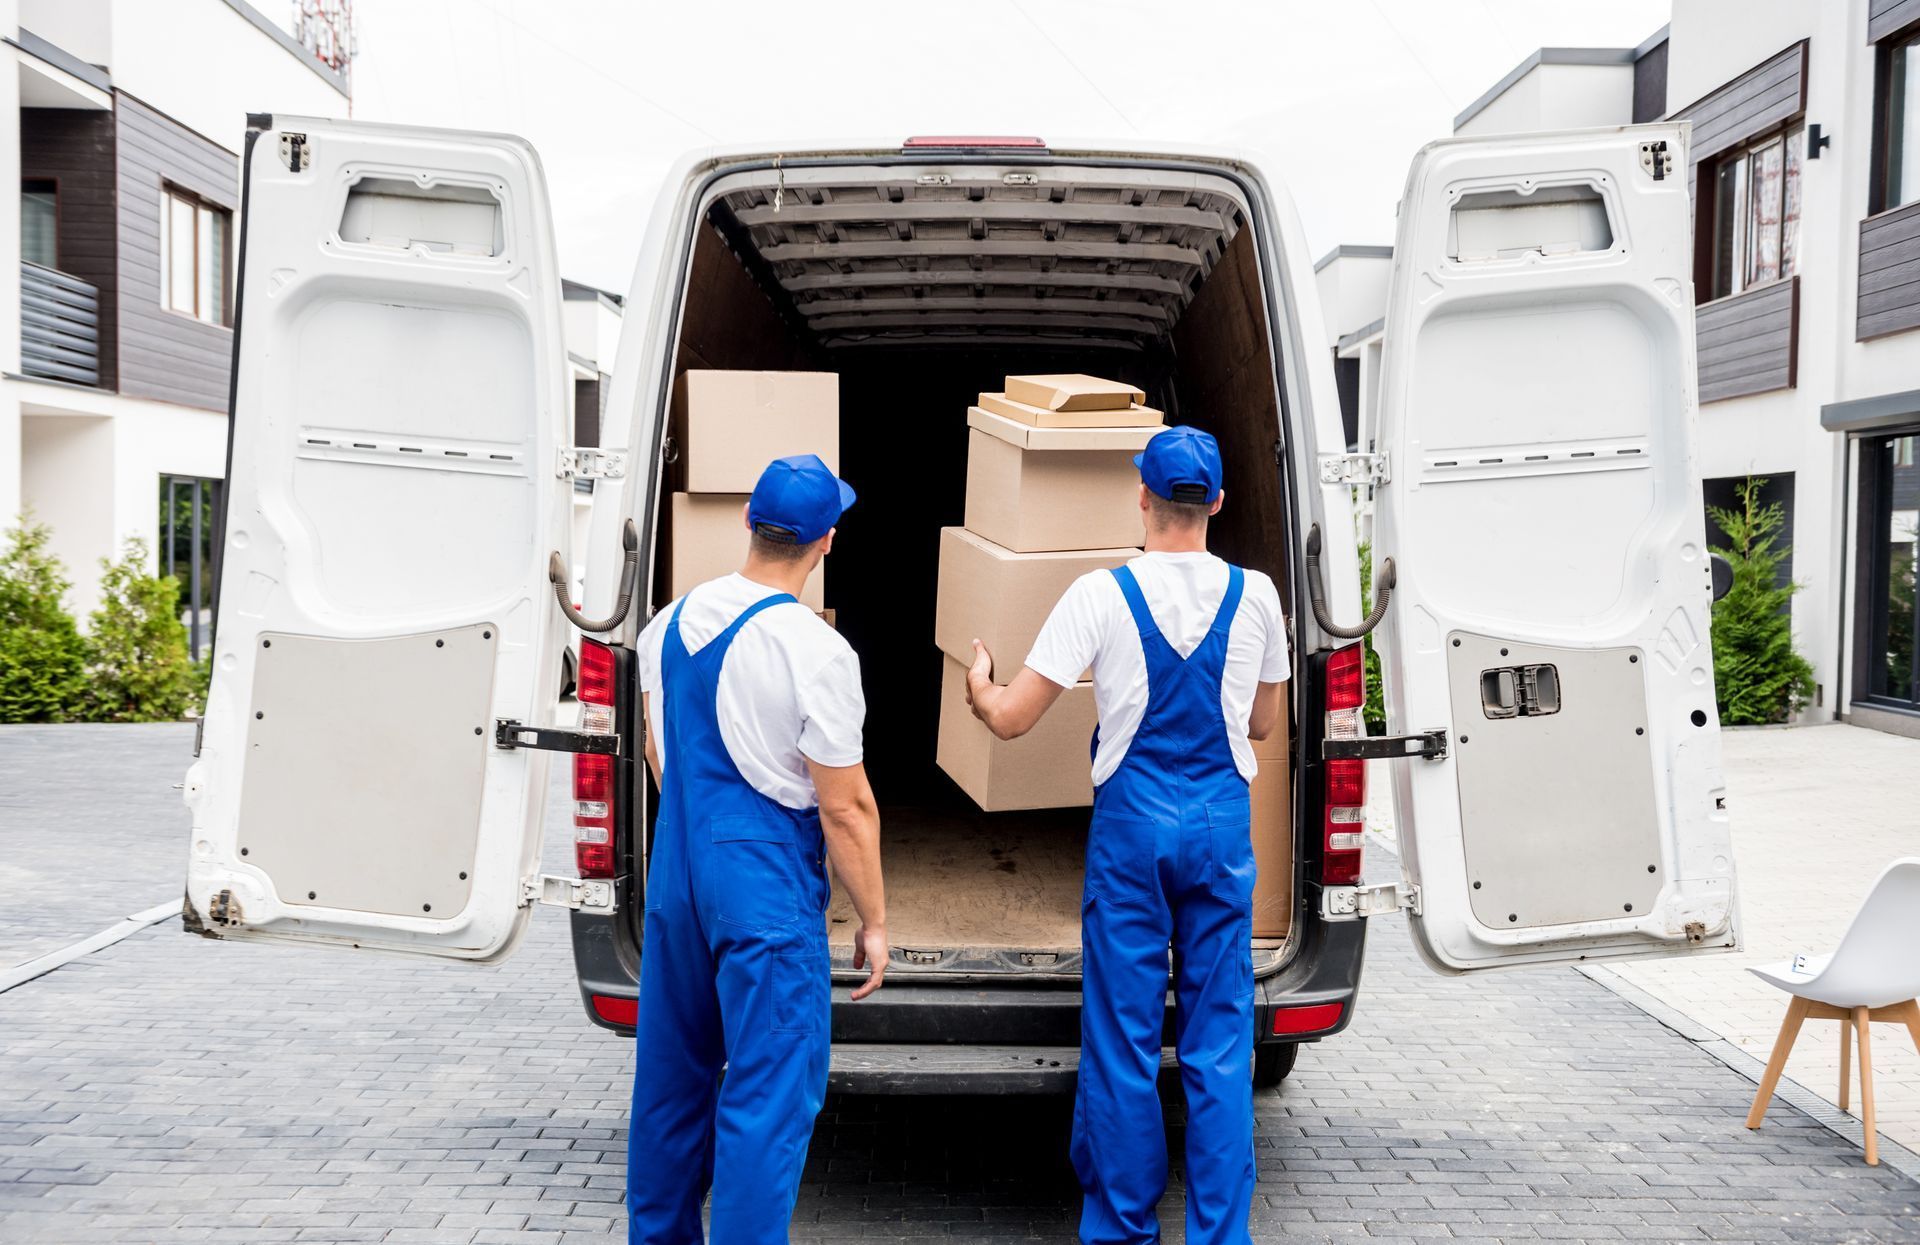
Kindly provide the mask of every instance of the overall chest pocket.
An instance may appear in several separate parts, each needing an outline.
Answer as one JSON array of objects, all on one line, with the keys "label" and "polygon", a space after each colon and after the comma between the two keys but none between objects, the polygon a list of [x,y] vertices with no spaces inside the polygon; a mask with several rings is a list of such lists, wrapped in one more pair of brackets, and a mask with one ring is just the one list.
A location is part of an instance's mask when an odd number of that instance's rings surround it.
[{"label": "overall chest pocket", "polygon": [[707,874],[709,909],[727,923],[754,931],[766,931],[795,920],[801,913],[802,879],[792,825],[759,814],[715,818],[711,824],[711,857]]}]

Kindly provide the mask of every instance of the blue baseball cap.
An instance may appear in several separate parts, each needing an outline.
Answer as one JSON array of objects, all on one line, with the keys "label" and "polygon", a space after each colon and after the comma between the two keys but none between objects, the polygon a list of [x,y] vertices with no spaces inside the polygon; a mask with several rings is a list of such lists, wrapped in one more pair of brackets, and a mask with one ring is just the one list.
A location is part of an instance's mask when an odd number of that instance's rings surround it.
[{"label": "blue baseball cap", "polygon": [[1211,434],[1190,426],[1181,425],[1165,429],[1150,440],[1144,451],[1133,459],[1146,486],[1155,494],[1172,501],[1210,503],[1219,497],[1222,485],[1223,469],[1217,441]]},{"label": "blue baseball cap", "polygon": [[775,459],[762,473],[752,493],[748,509],[749,525],[760,535],[773,539],[787,539],[797,544],[809,544],[825,536],[856,498],[853,488],[837,478],[817,455],[804,454]]}]

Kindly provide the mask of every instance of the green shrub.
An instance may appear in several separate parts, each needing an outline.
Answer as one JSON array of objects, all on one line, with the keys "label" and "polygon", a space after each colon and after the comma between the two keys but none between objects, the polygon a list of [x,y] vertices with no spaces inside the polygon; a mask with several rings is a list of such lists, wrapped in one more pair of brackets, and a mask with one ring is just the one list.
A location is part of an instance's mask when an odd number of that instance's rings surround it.
[{"label": "green shrub", "polygon": [[1716,688],[1721,722],[1733,725],[1780,723],[1806,703],[1814,685],[1812,666],[1794,648],[1788,605],[1798,585],[1779,582],[1779,568],[1790,555],[1791,545],[1776,545],[1777,534],[1786,521],[1780,503],[1760,504],[1759,496],[1767,480],[1750,476],[1738,486],[1736,508],[1709,507],[1710,514],[1726,539],[1726,546],[1712,549],[1728,560],[1733,572],[1731,591],[1712,607],[1712,632]]},{"label": "green shrub", "polygon": [[86,687],[86,648],[75,621],[63,603],[70,584],[59,561],[45,549],[52,533],[46,525],[33,523],[29,514],[7,532],[4,552],[0,552],[0,722],[63,722],[83,717]]},{"label": "green shrub", "polygon": [[[1384,735],[1386,730],[1381,663],[1370,634],[1364,640],[1365,690],[1366,699],[1363,710],[1363,718],[1370,736]],[[1373,564],[1371,542],[1362,542],[1359,547],[1362,605],[1362,616],[1370,614],[1373,606]]]},{"label": "green shrub", "polygon": [[177,721],[188,712],[195,698],[194,668],[188,654],[186,630],[179,617],[179,583],[174,577],[148,574],[145,542],[132,538],[119,562],[102,561],[101,603],[91,616],[87,647],[91,679],[89,716],[96,721],[125,722]]}]

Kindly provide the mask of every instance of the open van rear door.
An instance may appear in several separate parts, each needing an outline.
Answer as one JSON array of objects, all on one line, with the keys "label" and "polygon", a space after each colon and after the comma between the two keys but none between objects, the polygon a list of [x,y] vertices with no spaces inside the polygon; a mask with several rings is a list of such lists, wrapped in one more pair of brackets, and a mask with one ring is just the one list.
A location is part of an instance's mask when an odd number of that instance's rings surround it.
[{"label": "open van rear door", "polygon": [[1434,143],[1417,155],[1402,199],[1385,331],[1379,443],[1389,479],[1376,493],[1375,560],[1392,557],[1398,576],[1381,641],[1390,732],[1411,735],[1444,730],[1444,753],[1394,762],[1397,823],[1421,953],[1443,971],[1735,947],[1734,879],[1724,801],[1709,632],[1711,580],[1694,443],[1696,391],[1686,130],[1676,124]]},{"label": "open van rear door", "polygon": [[194,813],[186,905],[188,926],[219,937],[338,943],[476,960],[505,956],[525,927],[545,793],[545,753],[496,744],[498,723],[545,724],[555,704],[565,630],[546,579],[550,552],[565,551],[570,486],[556,474],[566,409],[560,285],[543,174],[530,146],[510,137],[279,116],[248,136],[229,464],[211,696],[185,798]]}]

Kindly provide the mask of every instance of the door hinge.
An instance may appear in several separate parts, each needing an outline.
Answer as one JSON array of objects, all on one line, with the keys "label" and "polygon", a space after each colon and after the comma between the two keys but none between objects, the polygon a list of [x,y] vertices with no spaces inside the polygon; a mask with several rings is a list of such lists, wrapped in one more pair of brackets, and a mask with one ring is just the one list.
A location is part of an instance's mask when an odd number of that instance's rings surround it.
[{"label": "door hinge", "polygon": [[1640,162],[1643,170],[1650,174],[1653,180],[1660,181],[1671,175],[1673,168],[1673,157],[1668,144],[1664,139],[1639,144]]},{"label": "door hinge", "polygon": [[559,450],[556,474],[560,479],[623,479],[626,473],[627,456],[625,451],[586,447],[566,447]]},{"label": "door hinge", "polygon": [[560,907],[602,915],[614,913],[616,907],[614,882],[610,879],[592,879],[544,874],[522,879],[521,906],[539,905]]},{"label": "door hinge", "polygon": [[1386,452],[1376,453],[1328,454],[1319,457],[1319,473],[1322,484],[1383,484],[1390,480],[1389,460]]},{"label": "door hinge", "polygon": [[298,173],[304,171],[310,163],[310,151],[306,135],[302,133],[281,133],[279,140],[281,161],[293,172]]},{"label": "door hinge", "polygon": [[509,750],[519,748],[616,756],[620,755],[620,740],[617,734],[527,726],[514,719],[495,719],[494,743],[497,748]]},{"label": "door hinge", "polygon": [[1448,752],[1447,730],[1435,729],[1408,735],[1323,740],[1322,757],[1327,760],[1338,759],[1386,760],[1414,757],[1426,759],[1443,759]]},{"label": "door hinge", "polygon": [[1405,910],[1417,916],[1421,911],[1421,895],[1418,887],[1403,881],[1347,887],[1324,887],[1321,893],[1321,916],[1327,920],[1351,920],[1367,917],[1386,915]]}]

